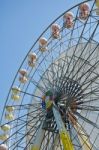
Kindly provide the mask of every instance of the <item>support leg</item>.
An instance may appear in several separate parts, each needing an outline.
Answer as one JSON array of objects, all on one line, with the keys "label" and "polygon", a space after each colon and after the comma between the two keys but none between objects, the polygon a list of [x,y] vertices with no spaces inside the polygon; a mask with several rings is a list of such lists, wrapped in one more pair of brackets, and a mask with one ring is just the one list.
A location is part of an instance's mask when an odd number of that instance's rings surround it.
[{"label": "support leg", "polygon": [[53,107],[53,112],[56,122],[57,126],[59,130],[60,137],[64,148],[64,150],[74,150],[74,148],[71,140],[70,139],[70,138],[67,131],[66,130],[65,126],[62,119],[60,114],[58,110],[54,105]]},{"label": "support leg", "polygon": [[43,123],[42,121],[40,128],[39,128],[37,133],[36,136],[34,143],[31,147],[31,150],[40,150],[41,144],[43,140],[45,132],[45,131],[46,130],[42,129]]}]

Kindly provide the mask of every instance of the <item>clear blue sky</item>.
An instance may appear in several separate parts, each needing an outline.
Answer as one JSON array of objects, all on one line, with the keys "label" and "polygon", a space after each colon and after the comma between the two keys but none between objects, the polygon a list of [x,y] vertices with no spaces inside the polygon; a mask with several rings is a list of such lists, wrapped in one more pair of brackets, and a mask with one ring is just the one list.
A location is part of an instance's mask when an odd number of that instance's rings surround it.
[{"label": "clear blue sky", "polygon": [[69,8],[82,1],[83,0],[0,0],[0,110],[2,110],[3,105],[6,99],[7,94],[11,84],[18,69],[22,61],[29,49],[37,38],[50,23],[57,17],[62,13]]}]

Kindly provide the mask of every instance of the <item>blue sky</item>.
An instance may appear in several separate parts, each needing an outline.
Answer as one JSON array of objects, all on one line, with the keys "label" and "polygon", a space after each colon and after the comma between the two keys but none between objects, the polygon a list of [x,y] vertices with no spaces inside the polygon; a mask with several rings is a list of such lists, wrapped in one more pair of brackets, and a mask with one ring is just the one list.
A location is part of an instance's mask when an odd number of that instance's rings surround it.
[{"label": "blue sky", "polygon": [[62,13],[76,4],[82,1],[83,0],[0,0],[0,110],[2,110],[5,101],[10,87],[16,73],[22,61],[30,48],[33,44],[37,38],[50,23],[57,17]]}]

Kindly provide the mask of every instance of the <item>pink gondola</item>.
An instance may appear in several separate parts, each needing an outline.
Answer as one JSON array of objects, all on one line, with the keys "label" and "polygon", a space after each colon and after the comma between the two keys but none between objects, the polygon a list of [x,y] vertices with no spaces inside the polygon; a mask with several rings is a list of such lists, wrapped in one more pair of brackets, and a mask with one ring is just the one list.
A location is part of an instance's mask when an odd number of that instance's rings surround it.
[{"label": "pink gondola", "polygon": [[73,18],[74,16],[72,12],[68,12],[63,16],[64,26],[64,27],[68,28],[72,28],[74,23],[73,22]]},{"label": "pink gondola", "polygon": [[80,5],[79,8],[80,12],[79,13],[79,18],[82,20],[86,20],[88,17],[90,12],[90,8],[88,3],[84,3]]}]

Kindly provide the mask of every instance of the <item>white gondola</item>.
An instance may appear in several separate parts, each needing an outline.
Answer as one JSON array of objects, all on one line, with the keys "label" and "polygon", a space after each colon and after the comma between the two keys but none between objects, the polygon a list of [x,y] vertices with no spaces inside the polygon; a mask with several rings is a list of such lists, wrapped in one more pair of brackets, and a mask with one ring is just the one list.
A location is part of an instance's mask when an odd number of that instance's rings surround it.
[{"label": "white gondola", "polygon": [[51,27],[52,37],[56,39],[60,37],[60,26],[57,24],[53,24]]},{"label": "white gondola", "polygon": [[79,8],[80,12],[79,13],[79,18],[82,20],[86,20],[88,17],[90,13],[90,8],[88,3],[84,3],[80,5]]},{"label": "white gondola", "polygon": [[22,69],[18,72],[20,73],[19,79],[20,83],[26,83],[28,79],[27,78],[27,74],[28,74],[26,69]]},{"label": "white gondola", "polygon": [[73,27],[74,22],[73,21],[74,16],[72,12],[68,12],[63,16],[63,20],[64,24],[63,23],[64,27],[68,28],[68,29]]},{"label": "white gondola", "polygon": [[31,67],[35,67],[37,59],[37,55],[35,53],[31,52],[30,54],[29,52],[28,59],[28,65]]},{"label": "white gondola", "polygon": [[41,39],[40,37],[39,44],[39,50],[43,52],[45,52],[47,50],[47,46],[48,42],[47,44],[47,39],[43,37]]}]

